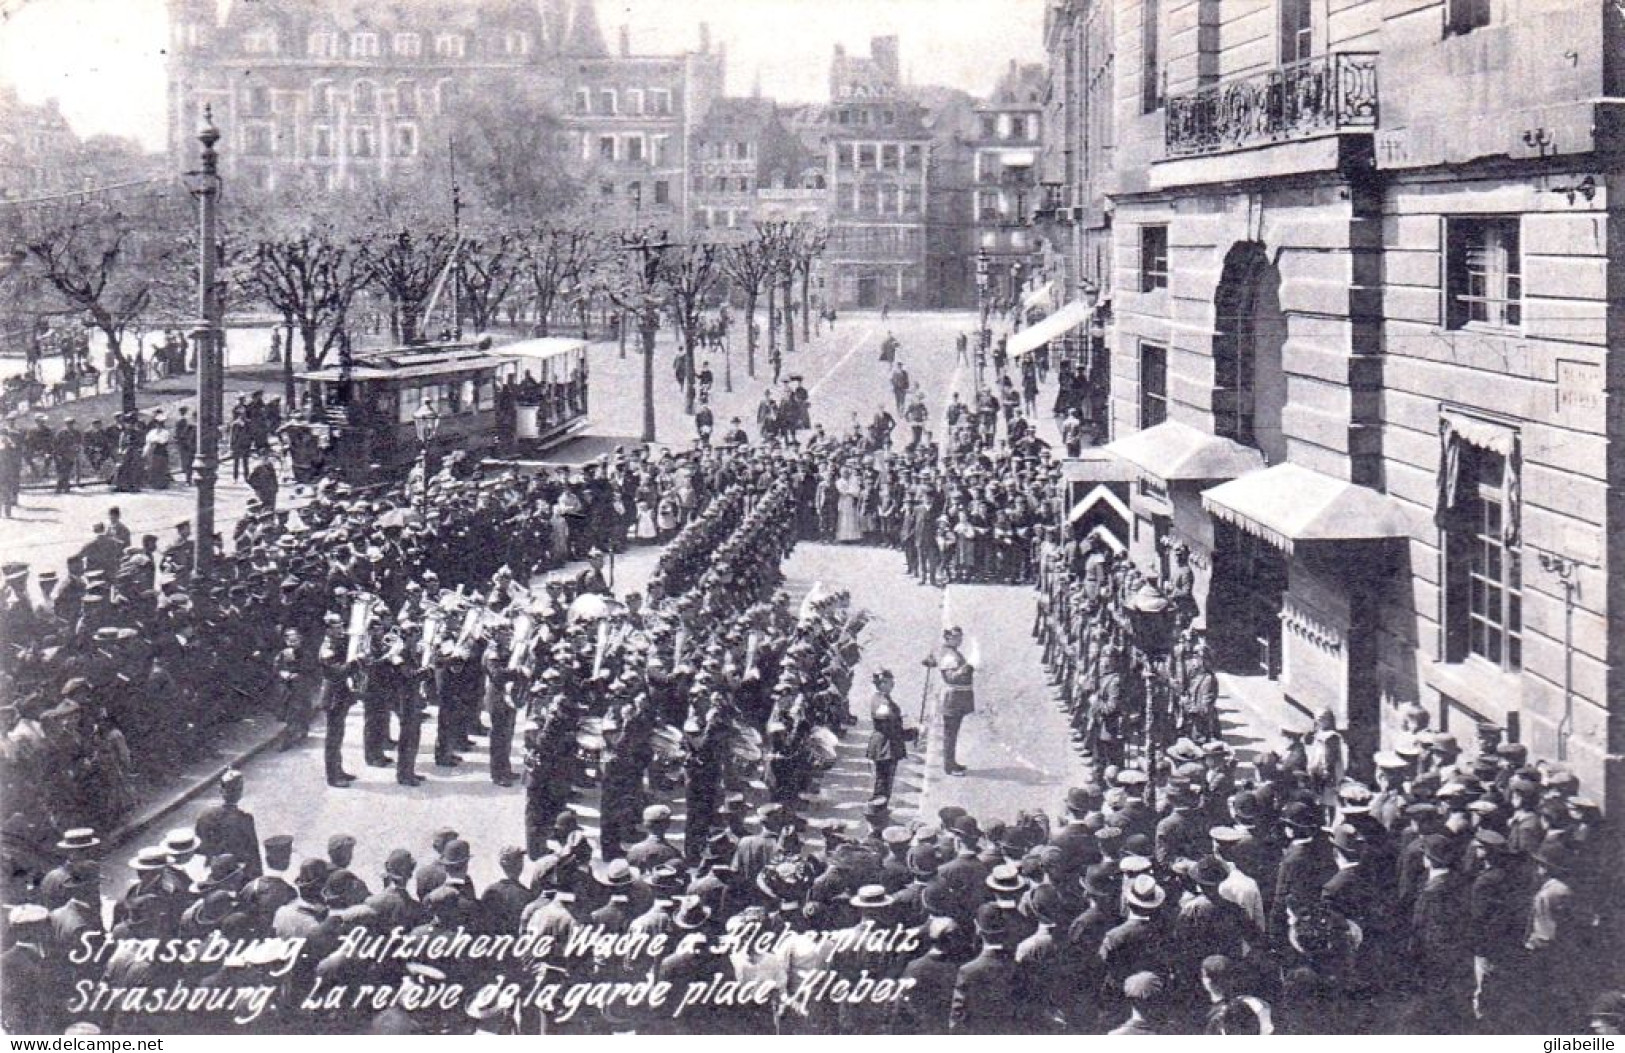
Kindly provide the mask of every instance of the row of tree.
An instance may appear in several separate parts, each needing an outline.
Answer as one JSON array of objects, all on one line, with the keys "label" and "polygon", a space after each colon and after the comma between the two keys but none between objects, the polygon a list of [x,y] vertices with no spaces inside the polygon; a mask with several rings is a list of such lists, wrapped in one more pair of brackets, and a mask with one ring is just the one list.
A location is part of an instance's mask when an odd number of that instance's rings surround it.
[{"label": "row of tree", "polygon": [[[225,212],[219,256],[223,300],[231,313],[271,312],[291,337],[285,362],[290,375],[296,355],[311,370],[347,353],[358,303],[373,298],[387,309],[392,339],[405,345],[423,340],[431,306],[457,303],[457,320],[472,331],[492,330],[503,320],[544,337],[559,318],[610,303],[645,332],[644,352],[652,358],[653,332],[669,322],[680,337],[688,363],[707,330],[707,313],[730,298],[744,310],[747,371],[756,375],[760,332],[751,320],[766,300],[770,354],[794,352],[797,291],[803,339],[809,334],[812,269],[827,240],[824,231],[799,223],[772,221],[739,231],[707,232],[721,240],[684,239],[631,222],[631,216],[564,208],[551,220],[504,226],[488,213],[456,225],[450,216],[403,205],[401,194],[375,191],[368,198],[332,198],[318,215],[296,201],[268,201]],[[134,365],[127,338],[153,328],[185,325],[197,320],[197,243],[190,198],[181,187],[166,184],[131,200],[93,194],[0,209],[0,227],[12,248],[0,286],[15,307],[78,316],[98,330],[123,381],[126,411],[134,408]]]}]

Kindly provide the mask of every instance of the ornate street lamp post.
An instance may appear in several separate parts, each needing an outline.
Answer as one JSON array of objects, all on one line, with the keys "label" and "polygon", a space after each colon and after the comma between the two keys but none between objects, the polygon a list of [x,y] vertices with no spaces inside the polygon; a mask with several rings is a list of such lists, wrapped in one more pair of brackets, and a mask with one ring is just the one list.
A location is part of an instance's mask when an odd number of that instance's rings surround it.
[{"label": "ornate street lamp post", "polygon": [[1147,776],[1154,774],[1157,751],[1157,719],[1159,712],[1171,706],[1172,687],[1167,661],[1172,642],[1175,613],[1172,603],[1154,582],[1146,581],[1130,596],[1125,605],[1144,691],[1143,742]]},{"label": "ornate street lamp post", "polygon": [[199,311],[201,320],[195,332],[197,371],[197,406],[198,438],[194,466],[196,480],[194,574],[199,579],[208,577],[213,565],[215,528],[215,489],[217,480],[223,396],[223,363],[220,337],[221,303],[215,277],[219,252],[217,208],[221,190],[216,145],[222,136],[212,121],[212,109],[204,107],[204,126],[196,139],[202,146],[200,171],[192,174],[192,189],[199,202]]},{"label": "ornate street lamp post", "polygon": [[430,401],[424,401],[413,414],[413,421],[420,448],[422,482],[421,480],[423,514],[427,517],[429,501],[429,476],[430,470],[429,449],[438,431],[440,416]]}]

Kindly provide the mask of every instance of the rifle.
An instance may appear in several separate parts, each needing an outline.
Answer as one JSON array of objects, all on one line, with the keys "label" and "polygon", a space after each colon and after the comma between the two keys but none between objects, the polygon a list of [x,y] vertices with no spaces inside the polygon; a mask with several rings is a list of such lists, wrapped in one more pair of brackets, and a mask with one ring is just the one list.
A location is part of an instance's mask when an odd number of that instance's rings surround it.
[{"label": "rifle", "polygon": [[926,719],[932,679],[932,675],[929,670],[922,680],[922,693],[919,717],[917,723],[923,729]]}]

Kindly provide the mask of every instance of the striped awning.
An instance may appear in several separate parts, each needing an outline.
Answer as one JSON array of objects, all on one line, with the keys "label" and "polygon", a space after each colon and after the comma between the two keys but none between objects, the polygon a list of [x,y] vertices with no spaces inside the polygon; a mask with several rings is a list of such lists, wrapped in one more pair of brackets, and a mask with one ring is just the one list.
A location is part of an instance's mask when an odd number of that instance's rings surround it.
[{"label": "striped awning", "polygon": [[1359,541],[1406,537],[1411,533],[1410,518],[1404,506],[1387,494],[1290,463],[1283,463],[1228,481],[1201,494],[1207,512],[1290,553],[1296,544],[1311,542]]}]

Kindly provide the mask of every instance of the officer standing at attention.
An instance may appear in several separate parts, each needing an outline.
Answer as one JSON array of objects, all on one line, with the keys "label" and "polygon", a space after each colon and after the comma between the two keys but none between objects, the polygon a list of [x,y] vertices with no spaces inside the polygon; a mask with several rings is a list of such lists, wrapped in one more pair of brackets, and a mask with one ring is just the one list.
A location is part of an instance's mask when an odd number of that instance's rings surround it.
[{"label": "officer standing at attention", "polygon": [[942,647],[939,655],[927,657],[922,664],[937,668],[944,685],[942,712],[944,739],[943,752],[945,772],[950,775],[963,775],[967,769],[957,762],[956,749],[960,726],[965,716],[974,712],[974,682],[975,670],[959,649],[963,641],[963,630],[955,625],[944,630]]}]

